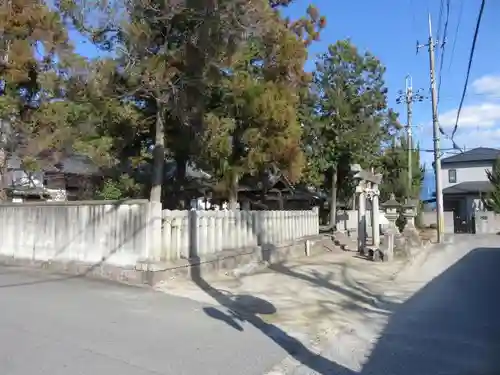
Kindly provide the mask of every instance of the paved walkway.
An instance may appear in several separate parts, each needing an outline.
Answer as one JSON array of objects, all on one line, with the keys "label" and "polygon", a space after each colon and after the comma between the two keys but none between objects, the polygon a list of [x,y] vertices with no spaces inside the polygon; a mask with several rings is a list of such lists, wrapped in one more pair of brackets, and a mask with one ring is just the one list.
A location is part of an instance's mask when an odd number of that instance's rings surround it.
[{"label": "paved walkway", "polygon": [[270,340],[249,323],[239,322],[237,329],[208,316],[205,311],[210,305],[142,289],[76,278],[50,277],[41,272],[12,267],[0,267],[0,374],[5,375],[196,375],[251,375],[262,374],[285,356],[284,350]]}]

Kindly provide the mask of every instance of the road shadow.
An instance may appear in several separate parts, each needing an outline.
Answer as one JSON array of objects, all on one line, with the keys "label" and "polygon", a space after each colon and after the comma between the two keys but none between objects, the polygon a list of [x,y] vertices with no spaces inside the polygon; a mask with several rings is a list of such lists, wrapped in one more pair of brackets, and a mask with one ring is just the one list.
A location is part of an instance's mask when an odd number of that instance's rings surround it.
[{"label": "road shadow", "polygon": [[500,374],[500,300],[497,296],[497,286],[500,282],[500,250],[492,248],[476,248],[463,258],[429,283],[395,310],[363,368],[360,374],[371,375],[421,375],[425,374],[482,375]]},{"label": "road shadow", "polygon": [[[402,304],[393,303],[388,323],[378,337],[360,372],[353,371],[322,355],[317,355],[305,347],[302,343],[288,335],[277,327],[264,321],[260,316],[273,311],[264,300],[257,299],[256,306],[267,306],[267,311],[245,311],[235,302],[239,296],[230,295],[211,287],[196,271],[193,275],[193,281],[225,308],[227,312],[214,308],[209,308],[205,311],[209,316],[224,321],[240,331],[244,329],[243,322],[247,322],[265,334],[299,362],[317,374],[346,375],[420,375],[425,374],[448,375],[495,375],[500,373],[500,300],[495,297],[496,286],[500,284],[500,250],[492,248],[476,248],[433,280]],[[317,283],[317,278],[307,277],[306,281]],[[333,287],[326,282],[325,287]]]},{"label": "road shadow", "polygon": [[248,323],[257,329],[282,348],[291,356],[302,364],[315,371],[320,374],[349,374],[349,370],[311,351],[302,343],[275,325],[266,322],[260,315],[272,315],[277,312],[275,307],[269,302],[263,299],[248,295],[236,295],[213,287],[202,277],[198,258],[192,258],[191,279],[197,286],[215,300],[223,308],[209,307],[204,308],[204,312],[210,317],[224,322],[239,331],[244,331],[244,323]]},{"label": "road shadow", "polygon": [[271,264],[268,268],[273,271],[284,275],[304,281],[320,288],[324,288],[339,294],[357,303],[375,306],[375,307],[386,310],[391,311],[395,308],[395,304],[387,300],[380,295],[370,292],[367,288],[362,288],[348,279],[345,275],[346,266],[342,267],[342,284],[346,285],[348,288],[332,282],[334,271],[330,271],[324,274],[316,270],[311,270],[310,273],[299,272],[288,266],[287,267],[283,261],[279,263]]}]

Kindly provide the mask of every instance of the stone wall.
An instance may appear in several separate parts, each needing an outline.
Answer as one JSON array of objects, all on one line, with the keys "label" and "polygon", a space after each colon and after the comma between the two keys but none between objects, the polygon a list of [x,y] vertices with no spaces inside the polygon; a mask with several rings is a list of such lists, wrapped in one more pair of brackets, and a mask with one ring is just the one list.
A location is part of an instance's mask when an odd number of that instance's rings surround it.
[{"label": "stone wall", "polygon": [[116,202],[112,201],[68,202],[43,202],[0,205],[0,256],[37,261],[72,261],[96,264],[100,262],[123,266],[134,266],[137,261],[150,257],[154,247],[151,204],[145,200]]}]

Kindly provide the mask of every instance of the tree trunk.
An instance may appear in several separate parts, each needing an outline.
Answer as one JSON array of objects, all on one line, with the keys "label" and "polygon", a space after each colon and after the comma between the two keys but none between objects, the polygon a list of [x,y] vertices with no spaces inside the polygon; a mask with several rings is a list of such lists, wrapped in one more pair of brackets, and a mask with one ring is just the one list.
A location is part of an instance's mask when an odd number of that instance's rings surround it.
[{"label": "tree trunk", "polygon": [[336,225],[337,199],[337,182],[338,172],[337,167],[336,165],[332,167],[331,191],[330,217],[330,227],[333,233],[336,229]]},{"label": "tree trunk", "polygon": [[164,157],[165,153],[164,144],[164,105],[157,99],[156,106],[157,104],[156,113],[155,140],[155,144],[153,152],[153,162],[152,185],[150,196],[150,201],[155,202],[161,202],[162,194],[162,188],[164,173]]},{"label": "tree trunk", "polygon": [[234,172],[231,176],[231,179],[229,189],[229,207],[232,211],[237,209],[238,199],[238,187],[239,181],[238,174]]},{"label": "tree trunk", "polygon": [[180,154],[175,156],[176,169],[175,178],[174,188],[175,194],[177,200],[176,204],[179,210],[184,210],[188,205],[190,208],[190,201],[186,203],[187,197],[185,193],[182,187],[183,187],[186,180],[187,166],[188,158],[182,153]]},{"label": "tree trunk", "polygon": [[7,154],[3,148],[0,148],[0,201],[6,201],[7,199],[7,190],[6,192],[7,186],[6,181],[7,167],[6,169],[7,161]]}]

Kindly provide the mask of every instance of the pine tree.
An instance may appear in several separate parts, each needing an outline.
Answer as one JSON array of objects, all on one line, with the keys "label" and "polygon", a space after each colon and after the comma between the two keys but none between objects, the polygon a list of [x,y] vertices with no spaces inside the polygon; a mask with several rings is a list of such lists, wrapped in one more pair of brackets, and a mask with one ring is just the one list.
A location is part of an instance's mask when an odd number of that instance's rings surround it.
[{"label": "pine tree", "polygon": [[[82,142],[88,136],[90,106],[83,101],[69,99],[70,94],[76,99],[76,93],[72,91],[70,79],[80,74],[86,62],[75,54],[60,16],[42,0],[12,0],[3,2],[0,6],[0,58],[0,77],[1,81],[0,104],[1,135],[0,156],[0,199],[6,199],[5,184],[6,161],[12,155],[19,157],[25,170],[41,169],[48,164],[56,164],[59,157],[65,153],[74,151],[74,145]],[[94,148],[104,146],[95,140]],[[88,145],[87,149],[93,148]]]},{"label": "pine tree", "polygon": [[492,186],[492,190],[487,194],[487,198],[483,200],[486,208],[496,213],[500,213],[500,158],[497,158],[494,163],[491,171],[487,170],[486,171],[487,176]]},{"label": "pine tree", "polygon": [[396,122],[395,116],[387,106],[387,91],[383,77],[385,69],[378,59],[368,52],[362,54],[348,39],[329,46],[328,51],[319,57],[314,75],[313,95],[317,98],[312,109],[313,117],[306,125],[307,139],[312,142],[309,168],[325,175],[325,179],[328,183],[326,190],[331,192],[331,226],[335,224],[338,181],[349,190],[349,184],[345,183],[351,163],[358,163],[365,168],[370,168],[380,155],[381,145],[388,137]]},{"label": "pine tree", "polygon": [[424,167],[420,165],[420,156],[419,147],[412,148],[412,183],[409,187],[408,180],[408,144],[406,136],[403,135],[397,138],[394,138],[391,145],[385,148],[379,162],[379,169],[383,175],[382,183],[380,187],[382,201],[389,199],[391,193],[393,193],[398,201],[403,202],[406,198],[418,199],[423,181],[425,171]]},{"label": "pine tree", "polygon": [[[313,7],[308,8],[309,21],[288,22],[269,7],[264,6],[259,17],[262,26],[260,30],[249,37],[235,53],[233,61],[221,83],[215,87],[214,93],[217,98],[206,118],[207,127],[202,144],[201,162],[206,162],[219,178],[223,179],[233,204],[237,201],[238,181],[243,174],[258,174],[269,168],[277,167],[286,173],[289,180],[298,181],[304,164],[304,158],[301,148],[301,128],[298,116],[299,99],[301,91],[307,87],[308,77],[304,70],[304,66],[307,56],[306,46],[317,35],[313,25],[317,21],[319,29],[325,23]],[[310,30],[309,35],[303,28]]]},{"label": "pine tree", "polygon": [[[177,181],[182,182],[187,161],[191,160],[214,172],[216,176],[225,181],[234,198],[238,179],[242,174],[256,172],[271,165],[276,165],[287,171],[291,179],[301,173],[302,153],[300,147],[300,131],[295,110],[298,105],[298,92],[304,87],[308,77],[303,68],[307,55],[305,47],[318,38],[319,30],[324,27],[325,21],[314,7],[309,7],[306,16],[292,22],[281,16],[280,9],[291,1],[249,0],[227,0],[216,2],[197,0],[125,0],[116,2],[112,8],[108,1],[61,1],[56,3],[62,14],[101,47],[112,51],[118,57],[111,59],[113,78],[108,86],[121,97],[138,104],[145,120],[149,122],[149,140],[168,153],[177,161]],[[158,200],[163,152],[156,153],[154,200]]]}]

